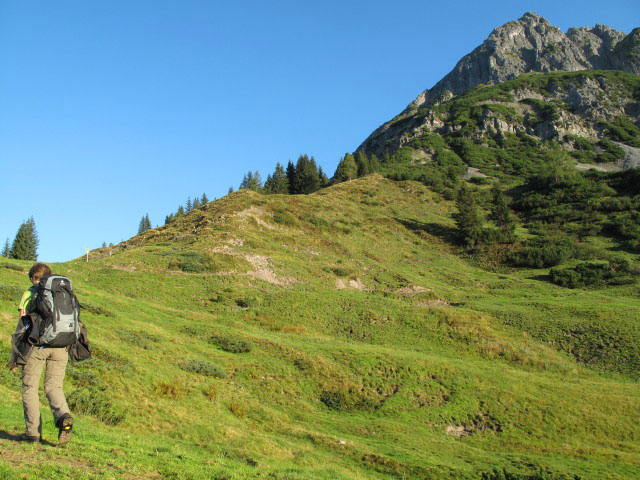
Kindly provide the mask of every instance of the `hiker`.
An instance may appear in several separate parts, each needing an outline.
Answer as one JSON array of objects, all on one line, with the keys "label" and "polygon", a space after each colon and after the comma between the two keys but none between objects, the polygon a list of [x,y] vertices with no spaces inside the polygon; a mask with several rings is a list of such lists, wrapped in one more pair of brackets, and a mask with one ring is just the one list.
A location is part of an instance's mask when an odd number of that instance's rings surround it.
[{"label": "hiker", "polygon": [[42,422],[39,403],[39,384],[42,371],[46,364],[44,388],[54,419],[54,423],[59,430],[58,442],[61,446],[71,441],[73,420],[63,390],[63,383],[68,357],[68,348],[71,341],[76,342],[77,338],[78,307],[76,298],[71,291],[71,281],[64,277],[52,275],[50,267],[42,263],[35,263],[28,273],[32,286],[24,294],[18,307],[20,316],[16,330],[12,338],[12,351],[10,369],[15,370],[22,365],[22,394],[26,431],[20,437],[22,441],[37,442],[42,441]]}]

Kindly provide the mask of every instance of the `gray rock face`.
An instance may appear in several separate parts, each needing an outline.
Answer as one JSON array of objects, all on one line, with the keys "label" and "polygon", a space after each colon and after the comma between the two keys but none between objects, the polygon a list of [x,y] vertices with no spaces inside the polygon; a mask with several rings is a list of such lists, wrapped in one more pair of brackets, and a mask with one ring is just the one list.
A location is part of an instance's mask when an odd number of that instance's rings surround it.
[{"label": "gray rock face", "polygon": [[[372,133],[358,149],[377,151],[379,148],[369,148],[369,143],[381,144],[382,139],[398,135],[397,129],[404,127],[396,121],[401,117],[409,117],[420,108],[431,107],[467,91],[480,84],[498,84],[528,72],[574,71],[595,69],[610,70],[621,70],[636,74],[640,73],[640,28],[636,28],[628,36],[603,24],[592,27],[570,28],[566,34],[543,18],[529,11],[517,21],[513,21],[495,29],[481,45],[460,60],[453,70],[430,89],[424,91],[396,118],[391,131],[387,131],[392,122],[387,122]],[[408,127],[411,121],[407,118]]]},{"label": "gray rock face", "polygon": [[447,91],[457,95],[466,91],[480,84],[497,84],[514,78],[522,73],[533,72],[548,72],[558,70],[573,71],[591,69],[618,69],[637,74],[640,67],[640,56],[629,55],[631,48],[639,48],[640,28],[627,35],[603,25],[597,25],[593,28],[572,28],[565,34],[545,19],[533,13],[529,12],[517,21],[510,22],[495,29],[481,45],[460,60],[454,69],[435,85],[432,89],[424,91],[407,109],[412,110],[424,104],[431,106],[437,98]]}]

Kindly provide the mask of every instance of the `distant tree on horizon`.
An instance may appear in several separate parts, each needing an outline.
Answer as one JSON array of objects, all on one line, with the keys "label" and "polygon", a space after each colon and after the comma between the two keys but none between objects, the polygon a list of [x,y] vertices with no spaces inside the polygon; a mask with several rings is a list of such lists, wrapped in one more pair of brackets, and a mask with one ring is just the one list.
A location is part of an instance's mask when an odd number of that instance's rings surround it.
[{"label": "distant tree on horizon", "polygon": [[289,194],[289,181],[286,174],[285,170],[282,165],[278,162],[275,169],[273,176],[268,175],[267,179],[264,185],[264,193],[269,194]]},{"label": "distant tree on horizon", "polygon": [[192,208],[192,210],[194,210],[200,207],[200,199],[197,197],[195,197],[193,201]]},{"label": "distant tree on horizon", "polygon": [[203,193],[200,201],[202,206],[204,206],[208,204],[209,202],[208,198],[206,194],[207,193]]},{"label": "distant tree on horizon", "polygon": [[1,256],[5,257],[9,257],[10,249],[9,238],[7,237],[3,248]]},{"label": "distant tree on horizon", "polygon": [[192,204],[191,199],[189,196],[185,207],[186,213],[189,213],[193,208]]},{"label": "distant tree on horizon", "polygon": [[151,229],[151,223],[148,214],[144,215],[146,216],[143,216],[139,224],[138,233],[139,234],[143,233],[148,230]]},{"label": "distant tree on horizon", "polygon": [[228,194],[230,194],[234,192],[233,186],[230,186],[228,192]]},{"label": "distant tree on horizon", "polygon": [[21,224],[17,232],[8,256],[15,259],[37,261],[37,248],[39,244],[34,218],[32,217]]},{"label": "distant tree on horizon", "polygon": [[260,174],[257,170],[254,172],[249,171],[244,177],[238,189],[247,189],[252,190],[257,192],[261,191],[263,187],[261,178]]}]

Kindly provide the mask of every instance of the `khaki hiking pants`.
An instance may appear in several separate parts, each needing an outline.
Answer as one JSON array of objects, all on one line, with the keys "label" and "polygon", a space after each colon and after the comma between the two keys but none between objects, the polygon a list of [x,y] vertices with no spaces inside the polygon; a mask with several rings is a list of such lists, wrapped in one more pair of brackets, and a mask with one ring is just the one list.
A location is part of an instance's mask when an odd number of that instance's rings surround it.
[{"label": "khaki hiking pants", "polygon": [[41,436],[42,430],[42,425],[39,402],[39,385],[42,371],[46,362],[46,368],[44,384],[44,391],[48,399],[55,423],[63,414],[70,413],[62,387],[68,358],[67,348],[43,348],[33,347],[22,372],[22,395],[26,428],[26,434],[30,436]]}]

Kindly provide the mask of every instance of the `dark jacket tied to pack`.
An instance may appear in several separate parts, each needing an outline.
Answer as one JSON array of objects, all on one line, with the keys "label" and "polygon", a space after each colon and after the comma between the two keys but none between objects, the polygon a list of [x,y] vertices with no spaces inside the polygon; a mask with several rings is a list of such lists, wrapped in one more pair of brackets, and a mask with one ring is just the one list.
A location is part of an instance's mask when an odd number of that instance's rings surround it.
[{"label": "dark jacket tied to pack", "polygon": [[16,331],[12,337],[12,345],[16,364],[25,364],[30,352],[33,347],[67,347],[71,361],[79,361],[91,358],[91,353],[87,336],[86,328],[79,318],[80,308],[79,302],[73,292],[71,280],[66,277],[55,275],[47,275],[40,280],[35,297],[35,310],[20,318]]}]

